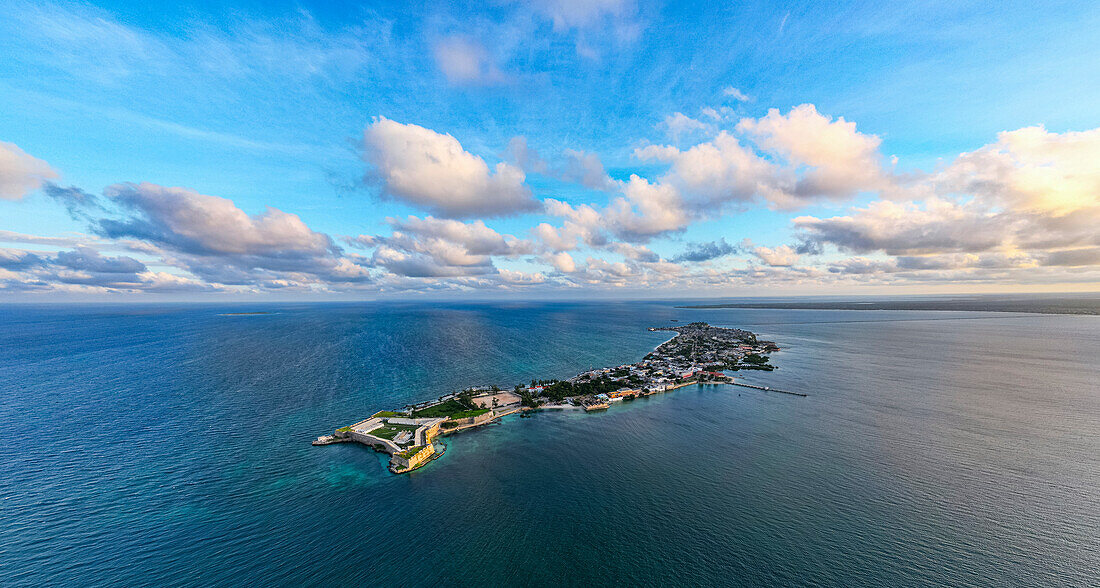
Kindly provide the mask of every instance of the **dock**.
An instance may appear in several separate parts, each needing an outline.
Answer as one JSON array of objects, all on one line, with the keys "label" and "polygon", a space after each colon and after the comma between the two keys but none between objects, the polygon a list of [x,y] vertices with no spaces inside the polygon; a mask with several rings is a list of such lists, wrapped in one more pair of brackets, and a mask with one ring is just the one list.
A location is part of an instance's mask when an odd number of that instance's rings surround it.
[{"label": "dock", "polygon": [[761,386],[730,381],[728,383],[732,385],[755,389],[768,392],[773,392],[802,397],[807,397],[807,394],[782,390],[765,386]]}]

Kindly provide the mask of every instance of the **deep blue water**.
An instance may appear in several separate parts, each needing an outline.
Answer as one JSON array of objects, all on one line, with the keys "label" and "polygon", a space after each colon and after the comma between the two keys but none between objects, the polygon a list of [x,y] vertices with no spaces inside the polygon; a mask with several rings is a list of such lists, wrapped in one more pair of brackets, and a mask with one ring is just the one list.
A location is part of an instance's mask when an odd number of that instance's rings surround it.
[{"label": "deep blue water", "polygon": [[[0,585],[482,585],[715,585],[918,586],[1100,585],[1100,317],[966,312],[680,309],[669,303],[594,304],[157,306],[5,306],[0,315]],[[465,385],[569,376],[585,368],[635,361],[668,336],[645,330],[674,318],[747,328],[780,344],[776,372],[744,374],[745,380],[811,394],[802,399],[726,386],[692,387],[618,406],[603,414],[542,413],[446,438],[447,455],[411,475],[389,475],[382,456],[355,444],[312,448],[309,440],[378,409],[432,397]],[[273,315],[220,316],[259,308]]]}]

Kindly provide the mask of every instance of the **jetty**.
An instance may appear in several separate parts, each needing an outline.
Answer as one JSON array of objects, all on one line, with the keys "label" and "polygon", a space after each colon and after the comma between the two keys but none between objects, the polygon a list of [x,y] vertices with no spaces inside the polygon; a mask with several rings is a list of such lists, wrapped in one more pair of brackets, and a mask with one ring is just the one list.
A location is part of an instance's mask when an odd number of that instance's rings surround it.
[{"label": "jetty", "polygon": [[804,393],[795,392],[782,390],[769,387],[736,382],[731,380],[728,383],[732,385],[761,390],[767,392],[773,392],[795,396],[800,397],[807,397],[808,395]]}]

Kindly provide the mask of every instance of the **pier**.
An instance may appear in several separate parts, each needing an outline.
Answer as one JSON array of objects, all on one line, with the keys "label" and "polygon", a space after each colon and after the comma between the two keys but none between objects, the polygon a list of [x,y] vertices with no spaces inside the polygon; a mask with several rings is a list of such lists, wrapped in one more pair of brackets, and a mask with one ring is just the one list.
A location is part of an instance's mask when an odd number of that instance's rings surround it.
[{"label": "pier", "polygon": [[755,389],[768,392],[773,392],[802,397],[807,397],[807,394],[782,390],[765,386],[761,386],[730,381],[728,383],[732,385]]}]

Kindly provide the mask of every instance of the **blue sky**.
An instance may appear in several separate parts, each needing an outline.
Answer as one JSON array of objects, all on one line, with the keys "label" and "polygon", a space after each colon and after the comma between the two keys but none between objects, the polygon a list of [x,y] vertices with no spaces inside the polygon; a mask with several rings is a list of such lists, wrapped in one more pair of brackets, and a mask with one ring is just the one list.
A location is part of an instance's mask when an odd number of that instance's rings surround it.
[{"label": "blue sky", "polygon": [[[735,4],[549,0],[542,2],[362,4],[258,3],[6,3],[0,9],[0,137],[8,156],[0,159],[0,229],[4,234],[0,292],[21,299],[139,296],[270,296],[321,297],[585,295],[589,293],[639,295],[664,286],[703,296],[799,294],[1097,289],[1100,238],[1088,226],[1097,216],[1100,128],[1100,8],[1094,3],[839,3]],[[130,195],[118,184],[187,188],[185,195],[144,188]],[[90,196],[75,207],[56,190],[72,186]],[[593,211],[582,223],[547,202]],[[262,220],[269,207],[295,218],[294,224]],[[432,166],[439,153],[454,154],[448,134],[460,149],[458,158]],[[696,249],[726,253],[710,259],[682,259]],[[400,187],[407,173],[421,179],[416,187]],[[549,238],[541,223],[575,241]],[[217,237],[220,230],[243,235],[232,243]]]}]

